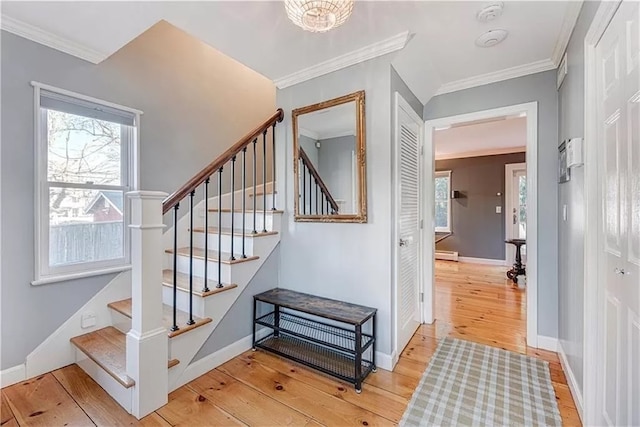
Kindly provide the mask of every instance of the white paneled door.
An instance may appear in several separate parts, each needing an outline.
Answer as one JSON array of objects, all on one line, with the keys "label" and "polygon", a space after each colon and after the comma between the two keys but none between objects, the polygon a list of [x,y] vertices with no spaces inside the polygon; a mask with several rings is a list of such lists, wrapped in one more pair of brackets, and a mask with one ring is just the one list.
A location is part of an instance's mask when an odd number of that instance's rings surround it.
[{"label": "white paneled door", "polygon": [[603,205],[601,226],[604,233],[602,244],[602,265],[605,281],[603,349],[599,396],[602,412],[599,416],[601,423],[612,426],[640,426],[640,175],[640,12],[639,3],[635,1],[623,1],[596,48],[597,76],[598,139],[602,145],[604,154],[600,159],[599,176],[603,198]]},{"label": "white paneled door", "polygon": [[403,350],[415,332],[421,322],[420,309],[420,245],[421,241],[420,230],[420,196],[419,192],[421,135],[423,131],[423,122],[402,98],[398,94],[396,106],[397,117],[396,124],[397,163],[396,216],[397,223],[396,276],[396,291],[395,300],[397,349],[398,355]]}]

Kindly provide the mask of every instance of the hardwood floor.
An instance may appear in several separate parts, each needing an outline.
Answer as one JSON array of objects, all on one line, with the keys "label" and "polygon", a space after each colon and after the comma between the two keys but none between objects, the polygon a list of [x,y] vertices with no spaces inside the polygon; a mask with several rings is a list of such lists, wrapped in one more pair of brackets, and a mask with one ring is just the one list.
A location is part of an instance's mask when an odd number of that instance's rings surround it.
[{"label": "hardwood floor", "polygon": [[394,372],[379,370],[367,378],[361,394],[356,394],[352,386],[291,362],[263,352],[246,352],[170,394],[168,404],[140,421],[129,415],[75,364],[1,390],[1,427],[26,426],[124,426],[195,426],[232,425],[269,426],[282,425],[299,426],[396,425],[401,418],[407,404],[437,346],[437,339],[448,336],[469,340],[537,357],[549,361],[552,379],[564,425],[578,426],[580,421],[558,358],[555,353],[527,348],[525,344],[526,327],[525,292],[511,285],[503,275],[507,268],[437,261],[436,268],[437,287],[436,324],[420,327],[402,354]]}]

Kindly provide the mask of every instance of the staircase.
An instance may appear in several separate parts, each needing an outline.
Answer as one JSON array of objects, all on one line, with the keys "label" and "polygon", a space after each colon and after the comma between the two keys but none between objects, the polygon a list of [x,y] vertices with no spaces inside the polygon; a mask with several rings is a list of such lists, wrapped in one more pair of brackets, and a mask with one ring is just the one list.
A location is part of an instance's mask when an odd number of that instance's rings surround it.
[{"label": "staircase", "polygon": [[[110,302],[111,325],[70,339],[76,350],[76,362],[124,408],[140,419],[165,404],[169,393],[190,380],[183,375],[196,354],[215,329],[278,243],[282,212],[277,209],[277,197],[273,182],[276,173],[275,148],[275,127],[284,117],[281,109],[225,152],[169,197],[165,193],[140,191],[129,193],[132,213],[131,232],[132,281],[130,298]],[[165,232],[165,215],[169,217],[172,227]]]}]

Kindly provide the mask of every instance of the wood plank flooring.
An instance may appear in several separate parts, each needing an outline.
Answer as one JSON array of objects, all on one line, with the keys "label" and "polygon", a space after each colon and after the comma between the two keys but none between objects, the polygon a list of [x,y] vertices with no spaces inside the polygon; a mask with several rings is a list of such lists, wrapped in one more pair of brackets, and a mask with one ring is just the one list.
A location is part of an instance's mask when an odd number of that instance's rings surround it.
[{"label": "wood plank flooring", "polygon": [[402,354],[394,372],[380,370],[368,377],[360,395],[355,393],[353,386],[281,358],[260,351],[244,353],[170,394],[169,404],[139,421],[128,414],[75,364],[1,390],[1,427],[83,425],[112,426],[273,426],[277,425],[300,426],[395,425],[400,420],[409,400],[437,346],[437,339],[448,336],[469,340],[537,357],[548,361],[560,411],[565,425],[580,426],[580,421],[557,355],[551,352],[527,348],[525,342],[526,331],[525,292],[511,285],[503,274],[507,268],[438,261],[436,265],[437,291],[436,324],[421,325]]}]

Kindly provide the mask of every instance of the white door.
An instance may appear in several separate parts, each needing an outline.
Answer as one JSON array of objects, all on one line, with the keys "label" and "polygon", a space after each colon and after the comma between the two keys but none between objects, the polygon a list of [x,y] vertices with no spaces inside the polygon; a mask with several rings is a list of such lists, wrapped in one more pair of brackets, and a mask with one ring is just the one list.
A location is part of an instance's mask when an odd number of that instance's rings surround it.
[{"label": "white door", "polygon": [[602,344],[600,382],[603,386],[598,390],[602,409],[600,422],[607,425],[640,425],[640,170],[640,61],[639,3],[635,1],[625,1],[620,6],[604,35],[596,47],[597,77],[598,138],[603,148],[598,171],[603,197],[602,228],[604,232],[601,255],[605,289],[604,308],[604,332]]},{"label": "white door", "polygon": [[396,348],[399,355],[414,334],[421,322],[420,311],[420,246],[421,242],[420,229],[420,200],[419,193],[420,169],[419,165],[421,140],[423,124],[422,120],[397,93],[396,98],[396,181],[397,185],[396,196],[396,284],[395,300]]},{"label": "white door", "polygon": [[[526,202],[527,198],[526,179],[526,163],[518,163],[505,165],[505,219],[506,223],[505,230],[505,239],[526,239]],[[515,246],[511,244],[506,244],[506,260],[508,265],[513,264],[515,259]],[[526,245],[521,248],[521,254],[524,262],[526,262]]]}]

